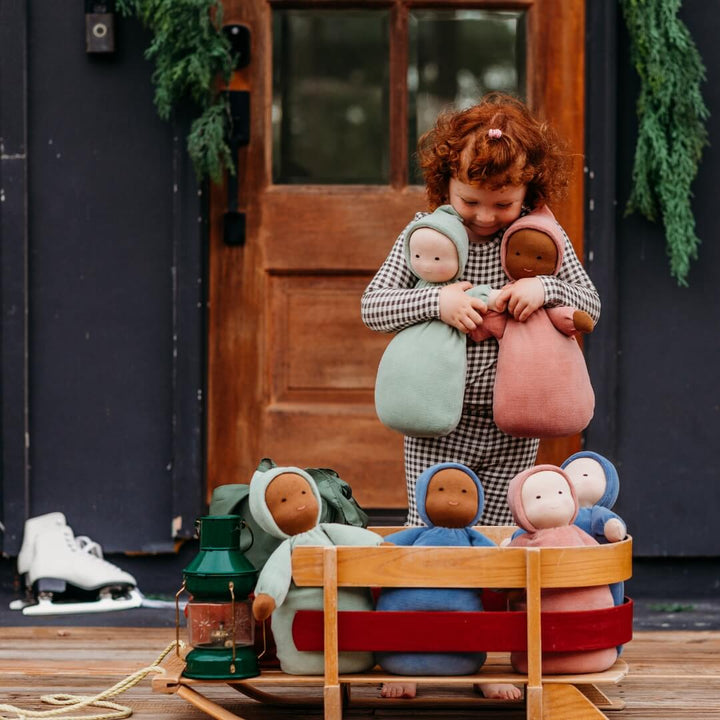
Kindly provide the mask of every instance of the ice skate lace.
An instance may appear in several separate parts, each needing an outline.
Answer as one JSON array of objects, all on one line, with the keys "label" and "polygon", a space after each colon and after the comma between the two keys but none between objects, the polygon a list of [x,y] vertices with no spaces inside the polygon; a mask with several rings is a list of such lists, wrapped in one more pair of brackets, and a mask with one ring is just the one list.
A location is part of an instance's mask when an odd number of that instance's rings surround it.
[{"label": "ice skate lace", "polygon": [[66,543],[71,551],[85,553],[90,561],[96,564],[97,567],[116,567],[104,559],[103,553],[101,545],[87,536],[74,536],[72,529],[66,526],[62,531]]},{"label": "ice skate lace", "polygon": [[103,553],[102,548],[99,543],[98,543],[87,536],[75,536],[75,542],[79,550],[95,556],[103,560]]},{"label": "ice skate lace", "polygon": [[[129,717],[133,712],[132,708],[107,700],[130,689],[151,673],[165,674],[166,670],[160,664],[169,653],[176,648],[177,642],[173,641],[157,658],[154,663],[133,673],[106,690],[94,696],[82,696],[67,694],[57,694],[41,696],[41,701],[46,704],[62,706],[51,710],[36,711],[5,704],[0,704],[0,720],[23,720],[27,718],[49,718],[63,716],[65,720],[118,720]],[[90,715],[65,715],[88,707],[94,707],[105,708],[112,711]],[[5,713],[15,713],[10,715]]]}]

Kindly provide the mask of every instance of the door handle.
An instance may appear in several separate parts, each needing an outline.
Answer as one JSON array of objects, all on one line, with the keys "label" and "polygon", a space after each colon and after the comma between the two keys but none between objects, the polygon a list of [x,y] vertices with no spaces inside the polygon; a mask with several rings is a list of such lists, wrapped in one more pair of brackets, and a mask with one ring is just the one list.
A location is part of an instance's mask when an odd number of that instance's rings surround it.
[{"label": "door handle", "polygon": [[[240,181],[239,149],[250,144],[250,90],[226,89],[230,118],[230,127],[228,141],[231,153],[232,171],[228,173],[227,190],[227,210],[224,217],[223,235],[225,244],[232,246],[244,246],[246,239],[246,214],[238,210],[238,200]],[[223,31],[230,44],[234,59],[234,71],[244,68],[250,63],[250,31],[247,26],[240,24],[230,24],[223,27]]]},{"label": "door handle", "polygon": [[240,170],[239,161],[239,148],[249,144],[250,136],[250,92],[246,90],[227,90],[231,122],[231,126],[228,141],[230,147],[234,172],[228,172],[227,189],[228,193],[227,202],[227,210],[224,217],[224,243],[233,246],[244,246],[246,238],[246,214],[238,210],[239,180]]}]

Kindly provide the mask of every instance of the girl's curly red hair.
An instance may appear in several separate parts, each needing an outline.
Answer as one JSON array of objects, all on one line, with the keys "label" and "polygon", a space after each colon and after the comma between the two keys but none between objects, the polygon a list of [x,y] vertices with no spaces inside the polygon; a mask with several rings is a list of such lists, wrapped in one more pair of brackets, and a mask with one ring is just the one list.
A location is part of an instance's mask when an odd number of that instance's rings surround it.
[{"label": "girl's curly red hair", "polygon": [[[525,204],[532,209],[558,200],[564,195],[570,180],[571,159],[552,127],[535,118],[523,102],[505,93],[495,92],[484,96],[478,104],[464,110],[446,112],[439,116],[434,127],[421,137],[418,144],[419,163],[424,176],[429,204],[431,209],[448,202],[448,189],[450,178],[455,177],[466,184],[484,184],[494,189],[507,185],[527,185]],[[502,132],[487,133],[490,129]]]}]

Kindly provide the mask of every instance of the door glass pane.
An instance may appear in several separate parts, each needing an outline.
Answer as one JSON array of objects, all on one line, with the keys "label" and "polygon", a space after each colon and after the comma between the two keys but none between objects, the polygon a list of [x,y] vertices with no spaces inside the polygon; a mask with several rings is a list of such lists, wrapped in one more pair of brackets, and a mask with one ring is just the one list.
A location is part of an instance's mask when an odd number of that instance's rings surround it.
[{"label": "door glass pane", "polygon": [[383,184],[389,182],[389,117],[388,102],[389,12],[385,10],[288,10],[275,10],[273,17],[273,182],[278,183],[303,183]]},{"label": "door glass pane", "polygon": [[439,112],[451,105],[460,109],[472,105],[485,93],[492,90],[503,90],[524,98],[526,93],[525,63],[526,55],[525,11],[443,10],[416,10],[409,13],[409,53],[408,80],[410,177],[416,182],[421,182],[415,160],[417,141],[421,134],[432,126]]}]

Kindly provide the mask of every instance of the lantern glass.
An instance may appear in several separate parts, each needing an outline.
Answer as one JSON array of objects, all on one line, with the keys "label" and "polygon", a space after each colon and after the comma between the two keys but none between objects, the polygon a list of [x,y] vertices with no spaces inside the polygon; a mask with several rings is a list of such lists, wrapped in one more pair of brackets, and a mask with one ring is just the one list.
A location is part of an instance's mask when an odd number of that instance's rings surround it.
[{"label": "lantern glass", "polygon": [[192,601],[188,603],[188,619],[187,628],[189,644],[197,648],[229,648],[233,646],[253,646],[255,625],[252,617],[250,599],[244,601],[228,602],[202,602]]}]

